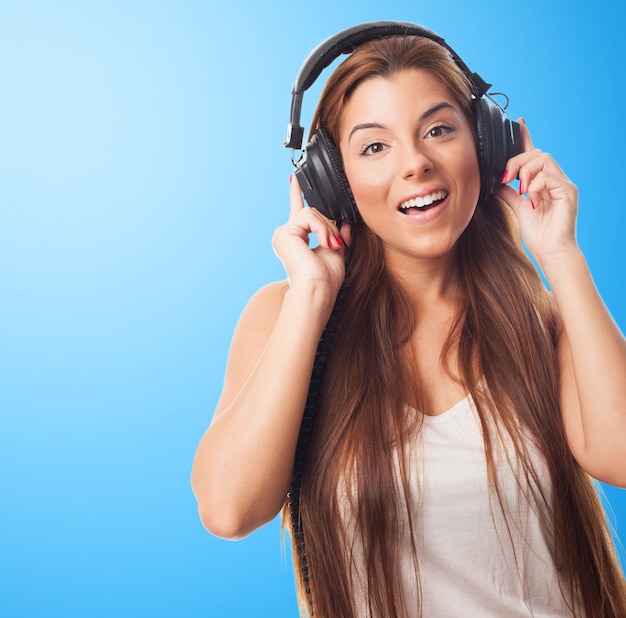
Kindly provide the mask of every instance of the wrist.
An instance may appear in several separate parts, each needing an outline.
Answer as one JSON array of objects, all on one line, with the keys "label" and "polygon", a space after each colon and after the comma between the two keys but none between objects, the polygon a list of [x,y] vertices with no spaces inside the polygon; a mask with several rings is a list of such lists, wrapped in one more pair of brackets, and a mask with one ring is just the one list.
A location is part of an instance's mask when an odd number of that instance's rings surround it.
[{"label": "wrist", "polygon": [[327,285],[316,285],[298,286],[290,284],[285,294],[283,307],[288,310],[291,309],[307,319],[307,321],[312,327],[319,326],[322,330],[331,314],[337,295],[337,291],[333,290]]},{"label": "wrist", "polygon": [[586,261],[584,255],[576,243],[557,252],[540,256],[536,256],[537,263],[548,280],[565,272],[573,268],[576,269],[582,266],[586,267]]},{"label": "wrist", "polygon": [[582,281],[582,278],[588,274],[588,268],[585,257],[580,248],[577,246],[569,250],[545,256],[541,260],[536,259],[551,289],[556,292],[561,288],[569,288],[569,284],[576,285]]}]

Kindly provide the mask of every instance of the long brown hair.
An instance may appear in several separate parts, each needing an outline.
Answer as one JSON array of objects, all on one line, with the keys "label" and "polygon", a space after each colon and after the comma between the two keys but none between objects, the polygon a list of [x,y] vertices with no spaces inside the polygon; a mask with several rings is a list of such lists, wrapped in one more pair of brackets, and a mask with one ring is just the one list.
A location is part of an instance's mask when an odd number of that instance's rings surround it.
[{"label": "long brown hair", "polygon": [[[401,453],[420,427],[420,417],[407,418],[406,401],[420,401],[419,383],[410,383],[410,354],[405,352],[416,323],[415,310],[402,284],[386,269],[380,240],[362,224],[353,225],[349,288],[343,307],[344,315],[328,363],[318,414],[303,471],[299,513],[304,538],[294,540],[294,552],[306,552],[307,572],[295,571],[302,614],[312,611],[317,618],[356,616],[353,548],[357,545],[362,556],[361,590],[370,616],[406,616],[399,566],[399,529],[407,530],[419,597],[419,557],[412,531],[408,500],[398,500],[409,495],[409,465]],[[558,326],[555,312],[540,277],[523,250],[515,220],[506,205],[492,195],[479,206],[457,245],[460,306],[441,355],[444,362],[456,348],[461,382],[474,401],[482,425],[489,482],[504,512],[495,463],[502,430],[510,438],[521,472],[519,486],[546,516],[542,522],[551,535],[555,561],[564,577],[563,595],[577,617],[604,618],[626,616],[626,591],[600,501],[589,477],[575,461],[568,447],[560,411],[556,349]],[[418,36],[388,37],[362,45],[339,66],[327,83],[315,115],[311,131],[324,126],[337,142],[344,107],[359,83],[376,76],[388,77],[401,69],[424,69],[440,79],[471,121],[471,85],[440,45]],[[542,455],[552,484],[547,492],[530,455],[530,444]],[[352,514],[351,526],[345,526],[345,512]],[[290,521],[285,508],[284,522]]]}]

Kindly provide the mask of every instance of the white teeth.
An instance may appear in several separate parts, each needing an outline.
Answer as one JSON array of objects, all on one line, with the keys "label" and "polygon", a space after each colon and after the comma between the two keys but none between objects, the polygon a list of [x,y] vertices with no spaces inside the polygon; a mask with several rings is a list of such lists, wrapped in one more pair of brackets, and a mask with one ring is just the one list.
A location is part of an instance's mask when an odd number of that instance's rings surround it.
[{"label": "white teeth", "polygon": [[442,190],[422,197],[417,197],[406,201],[401,204],[400,207],[403,211],[409,208],[423,208],[432,204],[433,202],[443,200],[447,196],[447,192]]}]

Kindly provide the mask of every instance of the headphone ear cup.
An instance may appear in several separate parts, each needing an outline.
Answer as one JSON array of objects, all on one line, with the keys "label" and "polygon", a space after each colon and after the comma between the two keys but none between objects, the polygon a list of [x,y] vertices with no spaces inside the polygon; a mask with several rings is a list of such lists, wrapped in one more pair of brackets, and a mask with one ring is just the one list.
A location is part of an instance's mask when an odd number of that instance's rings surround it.
[{"label": "headphone ear cup", "polygon": [[515,136],[513,132],[517,123],[511,123],[500,107],[483,97],[473,101],[473,109],[474,115],[481,184],[479,203],[483,202],[493,191],[499,183],[509,158],[521,152],[521,143],[518,130]]},{"label": "headphone ear cup", "polygon": [[313,135],[306,147],[301,158],[298,162],[294,173],[298,181],[308,205],[314,207],[331,220],[340,221],[360,221],[360,216],[344,170],[340,153],[329,133],[324,129],[318,129]]}]

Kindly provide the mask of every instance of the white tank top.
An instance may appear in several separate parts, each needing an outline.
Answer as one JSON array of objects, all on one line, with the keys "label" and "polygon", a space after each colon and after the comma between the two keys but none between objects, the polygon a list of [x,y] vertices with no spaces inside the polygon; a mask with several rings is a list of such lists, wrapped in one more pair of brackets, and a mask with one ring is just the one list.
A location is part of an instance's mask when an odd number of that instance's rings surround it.
[{"label": "white tank top", "polygon": [[[499,481],[508,519],[508,528],[494,492],[489,493],[483,440],[479,419],[471,399],[467,397],[442,414],[425,417],[416,453],[420,477],[411,477],[411,497],[413,525],[418,555],[423,618],[571,618],[573,614],[563,599],[559,586],[559,574],[552,557],[548,538],[533,507],[520,493],[512,466],[502,457],[497,465]],[[400,534],[399,542],[408,549],[401,558],[406,604],[410,616],[418,616],[415,572],[408,542]],[[357,584],[354,598],[363,598],[364,590]],[[543,491],[549,495],[547,475]],[[359,616],[369,616],[363,605]],[[356,571],[363,561],[356,557]]]}]

